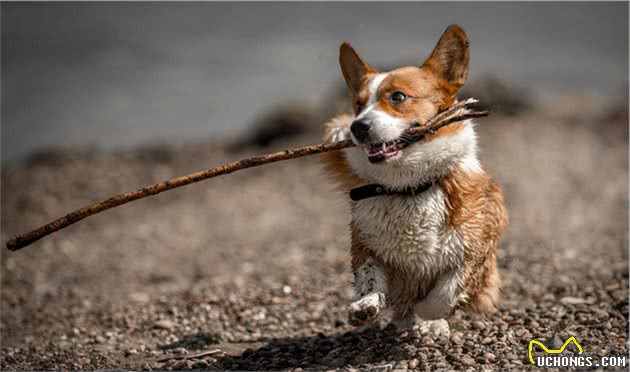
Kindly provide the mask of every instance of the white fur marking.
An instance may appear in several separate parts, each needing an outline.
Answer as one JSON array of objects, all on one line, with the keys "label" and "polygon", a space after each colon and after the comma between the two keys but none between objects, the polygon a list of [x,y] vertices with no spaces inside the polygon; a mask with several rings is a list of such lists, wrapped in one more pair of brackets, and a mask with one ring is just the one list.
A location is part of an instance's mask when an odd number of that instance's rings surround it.
[{"label": "white fur marking", "polygon": [[371,132],[372,142],[387,142],[398,139],[408,127],[407,123],[403,120],[394,117],[378,109],[370,109],[365,115],[371,123]]},{"label": "white fur marking", "polygon": [[460,169],[465,172],[468,173],[480,173],[484,172],[479,161],[476,155],[470,154],[470,155],[463,158],[460,164]]},{"label": "white fur marking", "polygon": [[434,277],[446,267],[457,267],[463,264],[463,243],[452,229],[447,227],[447,216],[446,197],[440,186],[436,185],[416,197],[400,196],[382,196],[363,200],[352,204],[353,224],[357,227],[360,240],[370,249],[386,262],[399,267],[407,268],[407,272],[414,273],[421,280]]},{"label": "white fur marking", "polygon": [[380,73],[375,76],[370,83],[368,88],[370,93],[370,97],[369,98],[366,106],[370,106],[376,103],[378,98],[378,89],[381,84],[383,81],[388,75],[388,73]]},{"label": "white fur marking", "polygon": [[368,100],[366,104],[364,109],[356,116],[355,120],[360,119],[364,117],[373,110],[378,100],[378,89],[383,80],[387,77],[388,73],[380,73],[375,76],[370,82],[368,86],[369,95]]},{"label": "white fur marking", "polygon": [[384,306],[384,298],[383,293],[371,293],[354,302],[350,306],[351,310],[360,311],[365,309],[370,306],[373,306],[379,309]]},{"label": "white fur marking", "polygon": [[355,120],[358,120],[363,118],[367,116],[367,114],[371,112],[373,109],[375,105],[376,104],[372,104],[363,109],[363,110],[356,118]]},{"label": "white fur marking", "polygon": [[414,314],[425,320],[429,320],[442,319],[447,317],[453,307],[457,302],[457,290],[461,282],[461,273],[458,271],[451,271],[439,278],[435,286],[425,298],[415,306]]}]

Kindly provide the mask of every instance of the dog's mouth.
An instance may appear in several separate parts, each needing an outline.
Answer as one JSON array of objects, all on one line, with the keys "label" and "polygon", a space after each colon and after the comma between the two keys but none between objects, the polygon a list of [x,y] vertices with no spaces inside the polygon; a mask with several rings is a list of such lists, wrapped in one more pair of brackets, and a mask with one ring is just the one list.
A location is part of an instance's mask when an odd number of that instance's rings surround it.
[{"label": "dog's mouth", "polygon": [[368,160],[372,163],[378,163],[390,158],[394,157],[398,155],[402,152],[403,148],[407,146],[406,142],[399,139],[387,142],[375,143],[364,144],[363,146],[368,156]]}]

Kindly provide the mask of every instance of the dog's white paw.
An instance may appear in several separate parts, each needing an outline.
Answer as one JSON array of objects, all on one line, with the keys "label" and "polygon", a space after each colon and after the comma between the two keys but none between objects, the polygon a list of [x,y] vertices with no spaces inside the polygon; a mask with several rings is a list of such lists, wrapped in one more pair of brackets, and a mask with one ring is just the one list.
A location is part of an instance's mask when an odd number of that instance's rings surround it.
[{"label": "dog's white paw", "polygon": [[371,293],[367,295],[349,305],[348,316],[349,323],[354,326],[360,326],[376,319],[382,309],[385,305],[385,298],[383,293]]},{"label": "dog's white paw", "polygon": [[448,341],[450,337],[450,327],[446,319],[440,319],[438,320],[428,320],[419,322],[417,331],[420,336],[428,336],[432,339],[440,341],[443,340]]},{"label": "dog's white paw", "polygon": [[351,138],[350,131],[350,125],[352,121],[352,117],[346,114],[342,114],[330,120],[326,125],[327,129],[326,134],[324,141],[327,143],[334,143],[350,139]]},{"label": "dog's white paw", "polygon": [[335,129],[331,130],[330,136],[332,144],[333,143],[340,142],[345,140],[350,139],[350,132],[348,128],[333,128]]}]

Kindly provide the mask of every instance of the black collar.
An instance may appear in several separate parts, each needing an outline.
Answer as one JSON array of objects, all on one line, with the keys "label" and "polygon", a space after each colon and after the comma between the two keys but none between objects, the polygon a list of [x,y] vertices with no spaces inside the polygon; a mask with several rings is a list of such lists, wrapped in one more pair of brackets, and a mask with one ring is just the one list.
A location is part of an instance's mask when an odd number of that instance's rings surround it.
[{"label": "black collar", "polygon": [[407,188],[400,190],[388,190],[385,186],[378,184],[370,184],[358,187],[350,190],[349,195],[353,201],[357,201],[377,196],[384,195],[417,195],[427,190],[435,184],[435,182],[431,182],[422,184],[414,188]]}]

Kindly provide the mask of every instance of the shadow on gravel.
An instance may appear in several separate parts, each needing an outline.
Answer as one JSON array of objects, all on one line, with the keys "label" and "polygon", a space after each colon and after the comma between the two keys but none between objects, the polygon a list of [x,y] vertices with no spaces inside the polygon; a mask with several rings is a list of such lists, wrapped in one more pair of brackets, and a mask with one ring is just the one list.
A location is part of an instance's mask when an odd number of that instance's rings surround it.
[{"label": "shadow on gravel", "polygon": [[387,368],[391,362],[391,368],[398,361],[411,358],[416,354],[417,347],[413,345],[412,336],[406,332],[401,333],[392,328],[381,329],[377,328],[372,328],[357,332],[352,330],[342,334],[326,335],[321,333],[316,336],[274,339],[265,345],[257,349],[248,349],[238,356],[225,356],[217,361],[221,368],[235,370],[272,370],[301,368],[308,369],[340,368],[350,364],[354,366],[370,364],[374,367],[379,367]]}]

